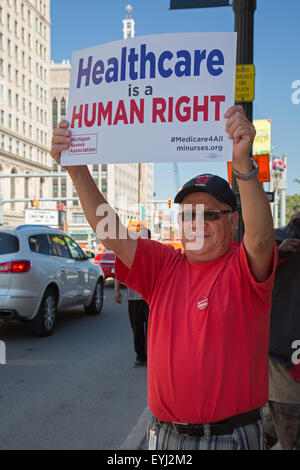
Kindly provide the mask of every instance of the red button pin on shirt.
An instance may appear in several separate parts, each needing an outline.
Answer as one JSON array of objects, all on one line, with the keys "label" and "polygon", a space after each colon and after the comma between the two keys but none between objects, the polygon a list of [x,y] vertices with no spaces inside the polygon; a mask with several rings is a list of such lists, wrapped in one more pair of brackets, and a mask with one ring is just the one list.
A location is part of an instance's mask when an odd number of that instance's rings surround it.
[{"label": "red button pin on shirt", "polygon": [[208,298],[206,297],[204,297],[199,300],[198,300],[197,304],[197,308],[200,310],[205,310],[207,308],[208,304]]}]

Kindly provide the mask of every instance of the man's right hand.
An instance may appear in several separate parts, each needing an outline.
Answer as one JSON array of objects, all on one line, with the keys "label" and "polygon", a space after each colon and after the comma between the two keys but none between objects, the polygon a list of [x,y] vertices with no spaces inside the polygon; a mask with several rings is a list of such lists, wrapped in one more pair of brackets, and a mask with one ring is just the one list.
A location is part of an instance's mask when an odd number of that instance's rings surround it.
[{"label": "man's right hand", "polygon": [[281,244],[278,246],[278,250],[291,252],[295,253],[300,252],[300,240],[298,239],[288,238],[284,240],[283,240]]},{"label": "man's right hand", "polygon": [[119,292],[115,292],[114,296],[115,300],[116,303],[121,304],[122,302],[122,294]]},{"label": "man's right hand", "polygon": [[[51,144],[51,149],[50,153],[54,160],[61,166],[61,152],[68,149],[71,142],[71,131],[69,128],[69,124],[67,120],[63,120],[59,122],[57,129],[54,129]],[[71,166],[65,168],[72,169],[79,169],[81,166]]]}]

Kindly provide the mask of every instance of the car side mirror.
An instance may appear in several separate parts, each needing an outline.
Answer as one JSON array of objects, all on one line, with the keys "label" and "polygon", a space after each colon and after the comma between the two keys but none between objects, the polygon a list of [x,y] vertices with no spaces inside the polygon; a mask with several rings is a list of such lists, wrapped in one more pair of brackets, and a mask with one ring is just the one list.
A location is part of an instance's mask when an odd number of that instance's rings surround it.
[{"label": "car side mirror", "polygon": [[90,259],[95,258],[95,257],[94,253],[90,251],[86,251],[85,254],[86,258]]}]

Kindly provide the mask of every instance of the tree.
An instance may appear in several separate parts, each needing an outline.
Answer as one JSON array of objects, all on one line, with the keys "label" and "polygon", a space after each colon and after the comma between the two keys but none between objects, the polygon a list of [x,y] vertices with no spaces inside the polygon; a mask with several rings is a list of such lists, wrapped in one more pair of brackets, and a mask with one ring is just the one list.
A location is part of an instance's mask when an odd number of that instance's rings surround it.
[{"label": "tree", "polygon": [[286,222],[287,224],[290,219],[290,218],[293,214],[295,212],[300,210],[300,194],[295,194],[286,197]]}]

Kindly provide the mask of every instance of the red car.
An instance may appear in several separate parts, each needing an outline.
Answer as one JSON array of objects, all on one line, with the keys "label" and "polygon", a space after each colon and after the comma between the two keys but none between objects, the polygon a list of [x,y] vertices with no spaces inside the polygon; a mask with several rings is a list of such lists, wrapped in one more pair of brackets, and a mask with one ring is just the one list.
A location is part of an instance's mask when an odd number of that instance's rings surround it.
[{"label": "red car", "polygon": [[105,278],[105,279],[110,277],[114,278],[115,276],[115,257],[116,259],[114,252],[105,248],[102,253],[99,253],[95,256],[94,260],[94,264],[100,265],[103,271]]}]

